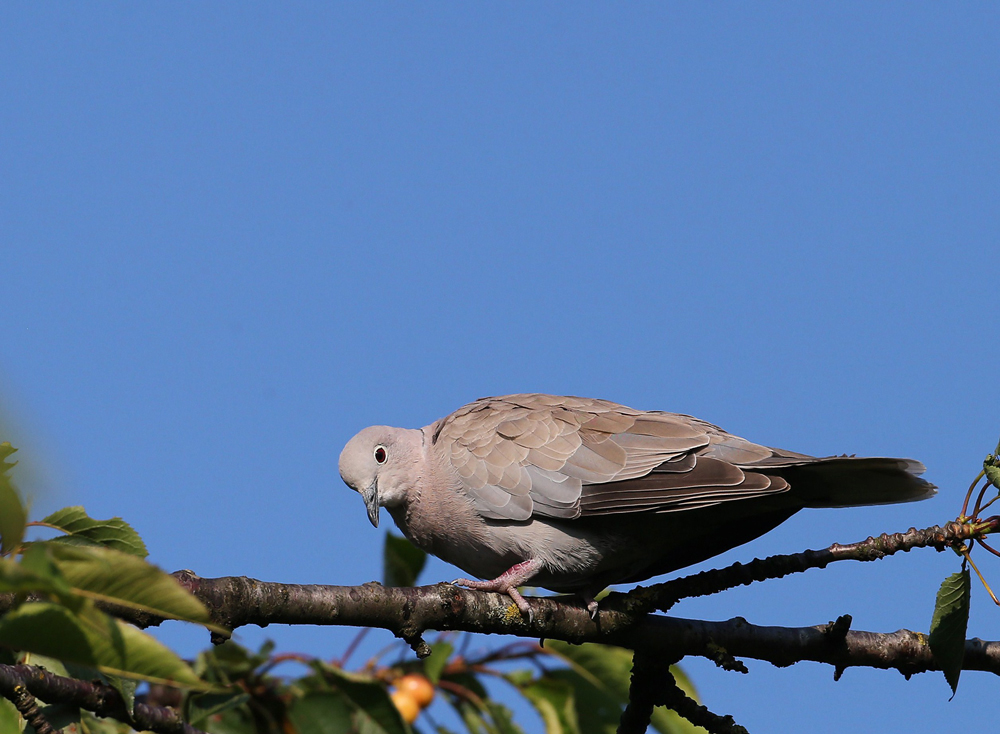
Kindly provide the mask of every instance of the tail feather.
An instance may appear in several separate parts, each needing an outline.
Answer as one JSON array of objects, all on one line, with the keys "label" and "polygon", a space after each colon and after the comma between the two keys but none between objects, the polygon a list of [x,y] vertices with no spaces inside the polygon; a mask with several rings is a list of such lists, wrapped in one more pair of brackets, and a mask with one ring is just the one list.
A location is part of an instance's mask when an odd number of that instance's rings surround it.
[{"label": "tail feather", "polygon": [[936,494],[936,486],[918,476],[925,471],[924,465],[916,460],[894,458],[837,456],[813,459],[809,461],[791,462],[781,467],[768,467],[766,473],[779,475],[787,480],[791,486],[791,492],[807,507],[818,508],[860,506],[899,503],[923,500]]}]

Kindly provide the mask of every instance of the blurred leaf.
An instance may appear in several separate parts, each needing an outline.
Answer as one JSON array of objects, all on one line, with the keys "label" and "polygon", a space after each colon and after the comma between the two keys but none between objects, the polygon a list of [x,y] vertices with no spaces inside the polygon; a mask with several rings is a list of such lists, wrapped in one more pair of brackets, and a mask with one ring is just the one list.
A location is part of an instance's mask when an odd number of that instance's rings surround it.
[{"label": "blurred leaf", "polygon": [[135,693],[137,685],[136,681],[123,678],[119,676],[110,674],[105,674],[105,678],[108,684],[118,692],[122,699],[130,716],[134,714]]},{"label": "blurred leaf", "polygon": [[186,698],[184,705],[185,718],[188,723],[196,726],[203,720],[211,716],[233,709],[246,703],[250,698],[249,694],[239,689],[232,691],[200,693],[193,693]]},{"label": "blurred leaf", "polygon": [[21,727],[24,723],[13,703],[0,696],[0,732],[16,734],[21,731]]},{"label": "blurred leaf", "polygon": [[99,718],[87,711],[81,711],[81,725],[79,730],[88,734],[132,734],[134,730],[126,724],[122,723],[110,718]]},{"label": "blurred leaf", "polygon": [[23,539],[27,518],[27,512],[21,497],[9,475],[9,471],[17,462],[7,462],[8,457],[16,451],[9,442],[0,443],[0,553],[7,554],[16,549]]},{"label": "blurred leaf", "polygon": [[[409,730],[392,701],[387,690],[382,683],[371,677],[342,670],[338,667],[316,660],[310,665],[336,690],[351,707],[353,720],[358,730],[367,734],[408,734]],[[306,694],[307,697],[316,693],[328,693],[328,691],[314,691]]]},{"label": "blurred leaf", "polygon": [[543,676],[525,685],[518,685],[519,689],[535,708],[544,722],[546,734],[578,734],[580,730],[574,699],[574,688],[568,681]]},{"label": "blurred leaf", "polygon": [[211,734],[259,734],[259,729],[253,715],[247,706],[242,706],[215,714],[200,723],[199,728]]},{"label": "blurred leaf", "polygon": [[255,670],[268,661],[275,645],[271,640],[265,641],[257,653],[252,653],[231,639],[199,654],[194,665],[195,672],[206,680],[227,685],[236,681],[250,678]]},{"label": "blurred leaf", "polygon": [[469,701],[464,699],[454,699],[453,704],[470,734],[498,734],[497,730],[486,720],[481,709]]},{"label": "blurred leaf", "polygon": [[200,688],[207,687],[181,659],[155,639],[135,628],[106,615],[89,604],[77,615],[57,603],[26,603],[0,618],[0,645],[36,653],[94,668],[102,672],[160,683]]},{"label": "blurred leaf", "polygon": [[484,702],[487,710],[493,722],[495,730],[500,734],[524,734],[523,730],[513,722],[513,715],[509,708],[494,700],[487,698]]},{"label": "blurred leaf", "polygon": [[298,734],[341,734],[355,731],[352,718],[353,708],[344,695],[334,692],[311,692],[294,702],[289,710],[288,715]]},{"label": "blurred leaf", "polygon": [[578,729],[581,734],[614,734],[617,730],[618,724],[623,708],[623,703],[605,689],[595,687],[589,680],[573,669],[557,669],[549,672],[545,678],[568,685],[572,689]]},{"label": "blurred leaf", "polygon": [[54,539],[54,542],[62,542],[92,544],[108,547],[126,553],[144,558],[149,554],[140,536],[127,522],[117,517],[106,520],[95,520],[89,517],[82,506],[71,506],[57,511],[42,520],[42,523],[63,530],[67,535]]},{"label": "blurred leaf", "polygon": [[960,572],[950,575],[942,583],[937,594],[928,642],[936,660],[940,664],[946,679],[954,694],[957,688],[964,658],[966,635],[970,606],[970,574],[967,568]]},{"label": "blurred leaf", "polygon": [[441,672],[447,663],[454,649],[452,645],[445,641],[439,641],[431,646],[431,655],[423,661],[424,668],[423,673],[430,681],[436,685],[440,678]]},{"label": "blurred leaf", "polygon": [[[23,664],[42,668],[55,675],[66,677],[78,677],[69,672],[69,668],[61,661],[54,658],[31,652],[26,652],[21,655],[19,662]],[[86,679],[85,675],[80,679]],[[83,670],[90,670],[88,667]]]},{"label": "blurred leaf", "polygon": [[464,687],[480,699],[485,699],[489,698],[489,694],[475,675],[468,673],[456,673],[454,674],[442,675],[441,679],[450,681]]},{"label": "blurred leaf", "polygon": [[0,558],[0,592],[25,594],[32,593],[50,594],[58,597],[65,602],[70,602],[73,596],[72,590],[63,578],[54,562],[44,549],[32,544],[27,549],[19,562],[6,558]]},{"label": "blurred leaf", "polygon": [[[627,703],[633,655],[626,649],[592,643],[575,645],[555,640],[546,640],[544,649],[570,663],[570,671],[551,671],[551,676],[568,682],[574,687],[580,730],[584,734],[592,734],[616,731],[621,709]],[[706,731],[696,726],[664,707],[655,707],[650,725],[661,734],[690,734]],[[676,666],[671,666],[671,671],[680,687],[694,700],[699,700],[686,675]],[[567,675],[571,671],[577,675]]]},{"label": "blurred leaf", "polygon": [[444,676],[445,679],[466,689],[471,695],[462,695],[449,689],[446,699],[454,707],[470,734],[523,734],[523,730],[514,722],[512,712],[507,707],[491,698],[476,676],[468,673]]},{"label": "blurred leaf", "polygon": [[504,676],[511,684],[518,687],[527,685],[531,683],[535,680],[535,675],[532,670],[522,669],[505,673]]},{"label": "blurred leaf", "polygon": [[408,587],[414,586],[418,577],[426,562],[426,553],[416,547],[406,538],[387,533],[384,548],[384,562],[383,581],[386,586]]},{"label": "blurred leaf", "polygon": [[198,623],[225,632],[222,628],[209,624],[209,612],[202,603],[179,584],[176,579],[141,558],[105,547],[88,547],[39,543],[32,547],[45,546],[52,555],[62,574],[75,593],[100,601],[108,602],[164,617]]},{"label": "blurred leaf", "polygon": [[33,592],[55,596],[65,605],[75,610],[87,599],[110,603],[164,617],[199,623],[218,631],[224,630],[208,622],[209,615],[204,605],[188,592],[171,576],[140,558],[103,547],[75,547],[44,542],[29,544],[19,564],[9,559],[0,558],[0,591],[24,593]]}]

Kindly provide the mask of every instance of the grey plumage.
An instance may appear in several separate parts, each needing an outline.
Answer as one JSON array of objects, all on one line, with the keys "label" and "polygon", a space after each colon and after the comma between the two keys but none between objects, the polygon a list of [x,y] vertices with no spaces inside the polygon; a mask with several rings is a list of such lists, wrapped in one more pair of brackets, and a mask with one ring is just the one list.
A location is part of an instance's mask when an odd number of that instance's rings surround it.
[{"label": "grey plumage", "polygon": [[525,609],[514,588],[526,582],[558,591],[577,591],[587,596],[612,583],[637,581],[695,563],[759,536],[804,507],[850,506],[914,501],[934,495],[934,486],[917,476],[925,470],[919,462],[894,458],[814,457],[755,444],[698,419],[681,414],[636,410],[602,400],[532,394],[479,399],[419,431],[376,426],[363,430],[346,445],[339,460],[343,481],[364,495],[373,524],[378,524],[378,506],[385,506],[403,533],[416,545],[487,581],[463,584],[507,592]]}]

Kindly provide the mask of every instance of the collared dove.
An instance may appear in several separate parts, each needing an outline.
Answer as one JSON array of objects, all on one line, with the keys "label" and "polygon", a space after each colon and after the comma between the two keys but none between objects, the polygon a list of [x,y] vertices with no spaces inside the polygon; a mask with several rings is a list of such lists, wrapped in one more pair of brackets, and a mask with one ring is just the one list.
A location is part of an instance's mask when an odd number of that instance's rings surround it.
[{"label": "collared dove", "polygon": [[419,430],[372,425],[350,439],[339,457],[342,480],[363,496],[371,523],[378,527],[379,507],[385,507],[405,536],[418,547],[486,581],[456,580],[455,584],[508,594],[525,614],[529,607],[516,588],[527,583],[559,592],[578,592],[594,612],[593,595],[608,585],[640,581],[705,560],[766,533],[802,508],[886,504],[924,499],[935,494],[935,486],[919,477],[925,466],[909,459],[838,456],[819,458],[758,445],[689,415],[633,409],[604,400],[532,394],[482,398]]}]

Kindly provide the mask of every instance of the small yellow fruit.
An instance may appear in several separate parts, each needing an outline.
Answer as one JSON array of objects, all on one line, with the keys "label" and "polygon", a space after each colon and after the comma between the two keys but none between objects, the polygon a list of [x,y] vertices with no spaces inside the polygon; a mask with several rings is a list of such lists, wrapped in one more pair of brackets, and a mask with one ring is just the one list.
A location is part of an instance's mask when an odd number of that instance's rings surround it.
[{"label": "small yellow fruit", "polygon": [[435,695],[435,689],[432,683],[424,676],[419,674],[413,673],[403,676],[395,681],[395,686],[398,690],[406,692],[412,697],[421,708],[425,708],[432,702]]},{"label": "small yellow fruit", "polygon": [[419,715],[421,709],[417,702],[409,693],[399,690],[394,690],[390,694],[391,699],[397,709],[404,720],[408,723],[413,723]]}]

